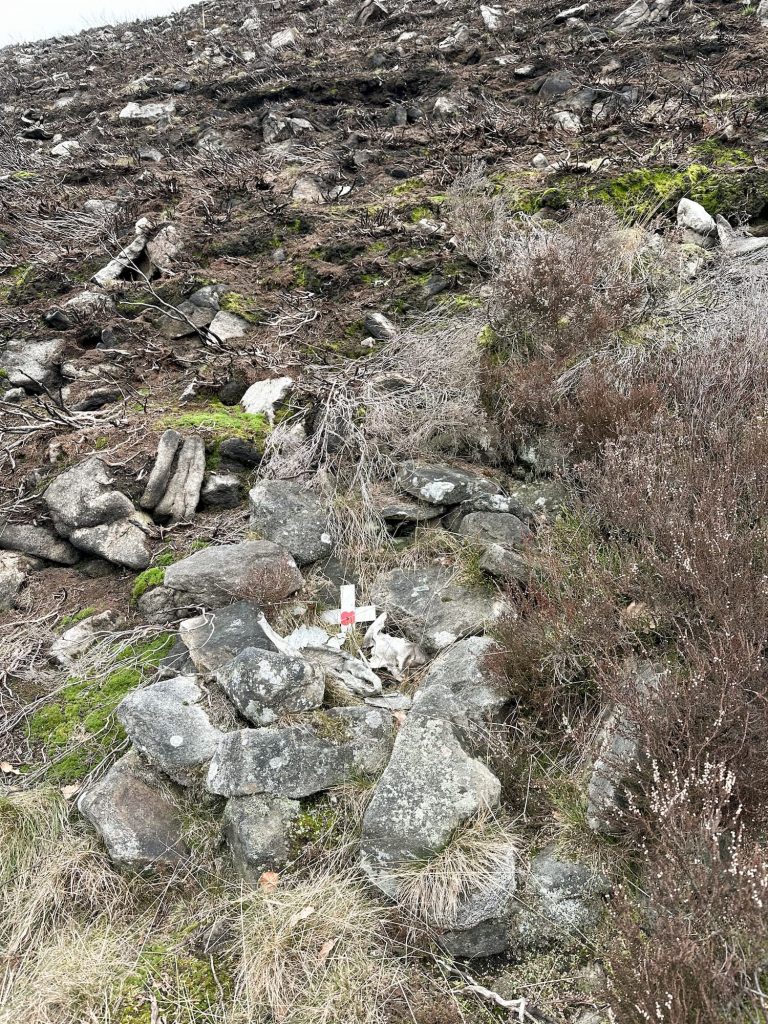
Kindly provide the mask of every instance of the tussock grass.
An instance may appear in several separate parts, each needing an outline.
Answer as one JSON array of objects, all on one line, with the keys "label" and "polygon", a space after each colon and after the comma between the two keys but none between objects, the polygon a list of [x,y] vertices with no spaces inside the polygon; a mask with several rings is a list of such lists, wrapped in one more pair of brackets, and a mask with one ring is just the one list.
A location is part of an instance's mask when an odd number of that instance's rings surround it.
[{"label": "tussock grass", "polygon": [[442,928],[449,928],[455,925],[462,905],[472,896],[491,894],[497,891],[505,869],[516,852],[516,836],[509,823],[489,810],[483,810],[462,825],[454,834],[446,846],[431,860],[403,867],[394,874],[397,880],[397,900],[400,905],[427,925]]},{"label": "tussock grass", "polygon": [[384,1024],[386,1003],[403,978],[402,964],[387,933],[389,913],[370,897],[355,873],[322,872],[292,885],[280,886],[274,891],[249,893],[240,900],[237,948],[239,963],[235,972],[235,1002],[231,1023],[273,1021],[291,1024]]}]

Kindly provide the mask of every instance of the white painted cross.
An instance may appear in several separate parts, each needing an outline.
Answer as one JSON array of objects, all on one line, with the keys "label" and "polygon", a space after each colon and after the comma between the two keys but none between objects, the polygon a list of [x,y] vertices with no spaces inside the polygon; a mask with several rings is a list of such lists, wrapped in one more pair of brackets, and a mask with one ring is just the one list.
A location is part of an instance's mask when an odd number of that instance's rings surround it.
[{"label": "white painted cross", "polygon": [[370,622],[376,619],[376,610],[374,606],[368,606],[356,607],[355,598],[355,585],[343,585],[340,589],[340,608],[323,613],[322,620],[327,623],[341,626],[341,633],[346,634],[359,622]]}]

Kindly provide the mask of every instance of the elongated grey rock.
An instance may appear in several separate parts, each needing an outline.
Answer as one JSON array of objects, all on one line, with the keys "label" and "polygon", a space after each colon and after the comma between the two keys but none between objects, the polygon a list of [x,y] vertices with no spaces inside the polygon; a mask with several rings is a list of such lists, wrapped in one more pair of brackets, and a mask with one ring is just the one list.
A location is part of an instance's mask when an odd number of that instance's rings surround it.
[{"label": "elongated grey rock", "polygon": [[205,450],[202,438],[198,436],[188,437],[184,442],[179,455],[177,467],[163,496],[154,509],[157,516],[168,516],[172,522],[186,520],[193,516],[199,502],[205,471]]},{"label": "elongated grey rock", "polygon": [[177,452],[182,443],[182,437],[177,431],[170,429],[164,432],[159,441],[156,459],[143,494],[140,500],[140,505],[146,509],[154,509],[165,493],[170,480]]}]

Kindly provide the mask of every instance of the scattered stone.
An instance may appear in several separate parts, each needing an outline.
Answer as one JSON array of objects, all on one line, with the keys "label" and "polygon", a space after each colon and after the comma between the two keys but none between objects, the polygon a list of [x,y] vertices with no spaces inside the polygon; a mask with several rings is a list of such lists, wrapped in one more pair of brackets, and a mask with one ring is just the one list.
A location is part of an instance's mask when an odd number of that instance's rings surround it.
[{"label": "scattered stone", "polygon": [[374,708],[334,708],[308,714],[304,723],[283,728],[265,728],[232,732],[223,736],[210,767],[207,786],[211,792],[228,797],[262,793],[270,793],[286,797],[301,798],[348,782],[356,773],[375,774],[385,765],[392,745],[392,718],[387,712]]},{"label": "scattered stone", "polygon": [[74,565],[80,558],[79,552],[70,544],[60,538],[50,527],[5,523],[0,526],[0,549],[15,551],[37,558],[65,565]]},{"label": "scattered stone", "polygon": [[182,594],[188,603],[217,609],[236,600],[249,600],[261,605],[281,600],[302,587],[303,579],[294,560],[284,548],[268,541],[246,541],[234,545],[210,546],[168,566],[165,575],[165,587]]},{"label": "scattered stone", "polygon": [[135,510],[130,517],[114,522],[72,531],[68,538],[73,545],[79,549],[106,559],[111,562],[136,570],[142,570],[148,567],[152,558],[152,552],[148,537],[153,533],[153,524],[151,518]]},{"label": "scattered stone", "polygon": [[377,606],[386,610],[392,621],[410,639],[424,647],[429,652],[436,652],[464,637],[479,634],[502,614],[506,605],[491,592],[476,586],[467,586],[455,581],[455,574],[441,565],[419,569],[395,569],[378,578],[371,591],[372,598]]},{"label": "scattered stone", "polygon": [[447,466],[408,462],[399,467],[396,476],[396,482],[401,489],[414,497],[435,505],[453,505],[466,501],[481,493],[492,494],[500,493],[501,488],[495,481],[483,476]]},{"label": "scattered stone", "polygon": [[172,117],[175,112],[175,103],[172,99],[165,102],[140,104],[135,102],[128,103],[119,113],[120,119],[147,122],[156,121],[162,118]]},{"label": "scattered stone", "polygon": [[9,610],[17,606],[17,597],[30,574],[41,567],[41,562],[14,551],[0,550],[0,611]]},{"label": "scattered stone", "polygon": [[161,226],[154,235],[147,240],[146,252],[150,265],[150,270],[166,273],[173,273],[173,261],[183,247],[182,238],[177,228],[172,224],[166,224]]},{"label": "scattered stone", "polygon": [[172,869],[189,856],[190,851],[182,837],[182,815],[172,790],[150,769],[141,762],[138,754],[131,752],[119,760],[99,782],[88,787],[78,800],[78,810],[96,829],[105,843],[111,859],[118,865],[136,869]]},{"label": "scattered stone", "polygon": [[498,31],[503,27],[504,17],[504,11],[498,7],[486,5],[480,5],[480,14],[484,24],[489,31]]},{"label": "scattered stone", "polygon": [[582,944],[584,937],[599,921],[602,911],[602,898],[609,890],[607,879],[591,867],[563,856],[553,845],[544,849],[533,858],[521,897],[512,916],[510,927],[510,941],[513,947],[521,950],[546,948],[553,945],[566,946],[571,942]]},{"label": "scattered stone", "polygon": [[158,444],[157,455],[145,489],[140,501],[141,508],[153,510],[165,493],[172,474],[177,453],[183,440],[180,434],[174,430],[168,429],[162,434]]},{"label": "scattered stone", "polygon": [[235,508],[240,505],[242,497],[240,478],[233,473],[213,472],[206,475],[200,494],[200,500],[203,507],[223,509]]},{"label": "scattered stone", "polygon": [[208,327],[208,337],[215,342],[222,342],[243,337],[247,334],[251,327],[250,323],[242,317],[227,311],[218,311]]},{"label": "scattered stone", "polygon": [[39,393],[46,387],[54,386],[59,379],[61,361],[65,346],[65,342],[57,337],[43,341],[26,341],[11,339],[6,344],[5,350],[0,357],[0,367],[8,383],[32,393]]},{"label": "scattered stone", "polygon": [[327,188],[323,179],[316,175],[303,175],[295,182],[292,192],[292,198],[297,201],[315,204],[325,204],[327,201]]},{"label": "scattered stone", "polygon": [[453,118],[460,114],[462,110],[462,104],[455,98],[443,95],[436,98],[433,107],[433,115],[445,118]]},{"label": "scattered stone", "polygon": [[721,245],[727,256],[744,256],[765,249],[768,245],[768,238],[760,238],[741,235],[735,231],[724,217],[718,213],[716,220],[717,230]]},{"label": "scattered stone", "polygon": [[389,522],[410,523],[417,523],[429,521],[439,517],[446,511],[446,506],[421,503],[410,499],[392,496],[383,500],[377,511],[384,520]]},{"label": "scattered stone", "polygon": [[262,627],[262,613],[259,607],[247,601],[240,602],[182,621],[179,627],[179,635],[196,669],[205,673],[215,673],[243,651],[256,649],[275,652],[274,645]]},{"label": "scattered stone", "polygon": [[273,49],[277,50],[296,45],[298,38],[297,34],[294,29],[289,27],[274,33],[271,37],[270,41],[270,45]]},{"label": "scattered stone", "polygon": [[442,932],[439,937],[440,944],[451,956],[464,959],[494,956],[504,952],[509,946],[509,933],[510,921],[517,907],[516,897],[518,858],[516,849],[510,845],[507,855],[499,865],[492,879],[460,901],[455,920],[450,928]]},{"label": "scattered stone", "polygon": [[257,726],[272,726],[281,715],[309,711],[321,706],[325,688],[323,672],[318,670],[302,657],[287,655],[276,651],[250,647],[244,649],[217,671],[216,680],[244,717]]},{"label": "scattered stone", "polygon": [[570,134],[579,134],[582,129],[582,123],[579,117],[575,114],[569,111],[562,110],[554,112],[553,117],[558,126],[564,131]]},{"label": "scattered stone", "polygon": [[677,223],[683,230],[683,241],[708,248],[714,245],[717,237],[717,224],[702,205],[684,197],[678,204],[677,211]]},{"label": "scattered stone", "polygon": [[486,546],[496,544],[512,550],[519,549],[531,540],[532,534],[529,528],[516,516],[510,513],[498,512],[478,512],[470,512],[463,518],[458,531],[459,535],[470,541]]},{"label": "scattered stone", "polygon": [[588,787],[587,822],[592,831],[601,835],[611,835],[621,831],[620,814],[626,807],[626,787],[632,773],[637,771],[641,752],[637,730],[631,723],[614,715],[609,716],[602,730],[599,740],[599,754],[594,764]]},{"label": "scattered stone", "polygon": [[69,628],[58,638],[52,644],[48,654],[50,660],[64,667],[71,666],[76,659],[90,649],[102,638],[109,634],[115,629],[117,622],[117,616],[112,610],[89,616]]},{"label": "scattered stone", "polygon": [[515,552],[499,544],[492,543],[485,546],[478,561],[478,567],[484,572],[503,582],[516,582],[522,584],[528,583],[530,579],[530,567],[526,558]]},{"label": "scattered stone", "polygon": [[280,480],[264,480],[251,489],[249,496],[251,526],[268,540],[280,545],[289,551],[300,567],[329,556],[332,548],[331,536],[328,532],[328,509],[319,498],[300,483]]},{"label": "scattered stone", "polygon": [[279,870],[287,864],[291,855],[291,831],[302,810],[298,801],[277,796],[255,795],[229,798],[225,807],[222,822],[222,834],[231,851],[234,863],[240,877],[252,884],[257,883],[263,872]]},{"label": "scattered stone", "polygon": [[194,514],[200,499],[200,494],[205,473],[205,449],[202,437],[194,435],[184,441],[178,456],[178,463],[163,496],[155,507],[155,515],[168,518],[171,523],[190,519]]},{"label": "scattered stone", "polygon": [[363,868],[372,880],[389,895],[395,896],[397,883],[391,872],[418,861],[433,857],[443,848],[457,828],[480,809],[497,805],[500,794],[500,783],[485,765],[468,755],[461,746],[453,726],[445,720],[416,716],[409,718],[398,734],[390,761],[377,785],[364,817],[361,845]]},{"label": "scattered stone", "polygon": [[277,378],[269,379],[256,382],[248,388],[240,400],[240,404],[246,413],[257,415],[266,415],[269,423],[274,424],[275,407],[283,401],[294,385],[294,379],[285,376]]},{"label": "scattered stone", "polygon": [[397,336],[397,328],[387,317],[380,313],[376,312],[370,312],[365,315],[363,323],[363,328],[368,335],[379,341],[387,341],[391,340]]},{"label": "scattered stone", "polygon": [[51,155],[58,157],[68,157],[80,151],[82,147],[76,140],[70,140],[57,143],[50,151]]},{"label": "scattered stone", "polygon": [[413,699],[412,717],[446,720],[456,727],[462,737],[470,737],[484,729],[510,700],[509,690],[502,675],[492,666],[492,657],[499,652],[498,645],[488,637],[471,637],[458,642],[437,656],[430,666]]},{"label": "scattered stone", "polygon": [[212,725],[206,712],[201,705],[204,694],[193,675],[161,680],[133,691],[118,706],[116,715],[135,747],[150,764],[181,785],[190,785],[200,777],[200,768],[210,762],[222,733]]}]

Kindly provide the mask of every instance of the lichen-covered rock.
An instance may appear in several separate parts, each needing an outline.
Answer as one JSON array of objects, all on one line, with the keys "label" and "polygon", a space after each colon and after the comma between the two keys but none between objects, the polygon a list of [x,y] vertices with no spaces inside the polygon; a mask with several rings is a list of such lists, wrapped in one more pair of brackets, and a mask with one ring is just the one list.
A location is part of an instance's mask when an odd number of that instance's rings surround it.
[{"label": "lichen-covered rock", "polygon": [[285,655],[279,652],[250,647],[243,650],[218,670],[216,677],[218,683],[243,716],[257,726],[273,725],[281,714],[305,712],[317,708],[322,704],[325,686],[323,672],[301,657]]},{"label": "lichen-covered rock", "polygon": [[502,675],[493,667],[492,656],[500,650],[494,641],[486,637],[473,637],[459,641],[437,656],[430,666],[414,696],[411,717],[440,718],[450,722],[468,737],[488,724],[510,700],[509,690]]},{"label": "lichen-covered rock", "polygon": [[178,676],[170,679],[164,679],[136,690],[126,696],[117,708],[117,717],[135,746],[151,765],[158,768],[180,785],[191,785],[200,775],[200,768],[210,762],[222,734],[211,722],[203,704],[204,693],[198,685],[194,676]]},{"label": "lichen-covered rock", "polygon": [[243,601],[182,621],[179,627],[180,639],[185,646],[194,665],[201,672],[216,672],[243,651],[256,649],[275,652],[275,648],[262,627],[261,608],[249,602]]},{"label": "lichen-covered rock", "polygon": [[104,558],[111,562],[136,570],[142,570],[148,567],[152,558],[152,550],[149,541],[153,525],[149,517],[135,510],[130,516],[117,521],[88,528],[73,530],[69,535],[70,542],[79,549]]},{"label": "lichen-covered rock", "polygon": [[0,549],[10,550],[63,565],[74,565],[81,557],[76,548],[61,538],[49,527],[5,522],[0,527]]},{"label": "lichen-covered rock", "polygon": [[178,454],[178,460],[163,495],[157,503],[154,510],[156,516],[166,517],[172,522],[188,519],[193,516],[199,502],[205,471],[205,449],[203,439],[197,435],[185,439]]},{"label": "lichen-covered rock", "polygon": [[114,480],[108,468],[99,458],[93,457],[60,474],[46,489],[44,498],[57,531],[66,537],[73,531],[115,522],[131,515],[135,510],[132,502],[126,495],[115,489]]},{"label": "lichen-covered rock", "polygon": [[268,540],[281,545],[291,553],[298,565],[302,566],[330,556],[332,544],[328,528],[329,511],[326,505],[303,485],[292,481],[270,480],[259,482],[249,493],[251,526]]},{"label": "lichen-covered rock", "polygon": [[33,393],[42,391],[44,387],[50,387],[60,380],[59,374],[61,361],[66,343],[61,339],[54,338],[43,341],[25,341],[12,339],[7,342],[4,352],[0,356],[0,370],[3,370],[9,384]]},{"label": "lichen-covered rock", "polygon": [[241,878],[250,883],[256,883],[263,872],[279,870],[289,861],[291,853],[291,830],[301,812],[299,801],[267,794],[240,797],[233,797],[227,801],[222,820],[222,834],[231,852],[235,867]]},{"label": "lichen-covered rock", "polygon": [[377,606],[386,610],[391,620],[409,638],[431,652],[439,651],[463,637],[479,634],[502,614],[506,606],[495,592],[476,586],[467,586],[455,581],[455,574],[443,566],[431,566],[419,569],[395,569],[378,578],[372,587],[371,596]]},{"label": "lichen-covered rock", "polygon": [[41,567],[41,562],[17,552],[0,550],[0,611],[8,610],[16,606],[18,596],[20,591],[30,574]]},{"label": "lichen-covered rock", "polygon": [[458,531],[461,536],[484,547],[494,543],[513,550],[519,548],[532,538],[531,530],[514,514],[499,512],[471,512],[464,517]]},{"label": "lichen-covered rock", "polygon": [[507,855],[499,865],[492,878],[488,879],[460,902],[455,919],[451,926],[440,933],[439,942],[452,956],[464,959],[494,956],[504,952],[510,944],[509,928],[511,919],[517,907],[515,896],[517,887],[518,857],[516,849],[510,845]]},{"label": "lichen-covered rock", "polygon": [[393,896],[398,885],[389,872],[417,861],[432,857],[442,849],[458,826],[482,808],[493,807],[499,802],[500,782],[485,765],[465,752],[452,725],[443,719],[410,717],[398,734],[390,761],[378,783],[364,818],[361,846],[364,868],[374,882]]},{"label": "lichen-covered rock", "polygon": [[279,601],[300,588],[304,582],[294,560],[287,550],[269,541],[245,541],[237,544],[207,547],[167,567],[164,586],[184,596],[186,603],[216,609],[237,600],[246,600],[261,604]]},{"label": "lichen-covered rock", "polygon": [[454,505],[468,500],[481,493],[492,494],[500,493],[501,489],[496,482],[477,473],[473,473],[451,467],[414,462],[408,462],[399,467],[396,476],[396,482],[401,489],[414,497],[432,504]]},{"label": "lichen-covered rock", "polygon": [[372,774],[384,768],[392,746],[393,730],[391,715],[379,709],[351,707],[310,713],[302,724],[278,728],[247,729],[228,733],[222,738],[209,770],[207,785],[210,792],[228,797],[261,793],[269,793],[292,798],[300,798],[346,783],[357,773]]},{"label": "lichen-covered rock", "polygon": [[138,755],[132,751],[116,762],[104,777],[84,791],[78,801],[78,810],[98,831],[106,846],[111,859],[118,865],[140,870],[173,868],[190,854],[182,835],[182,811],[171,787],[164,784],[154,772],[142,763]]}]

